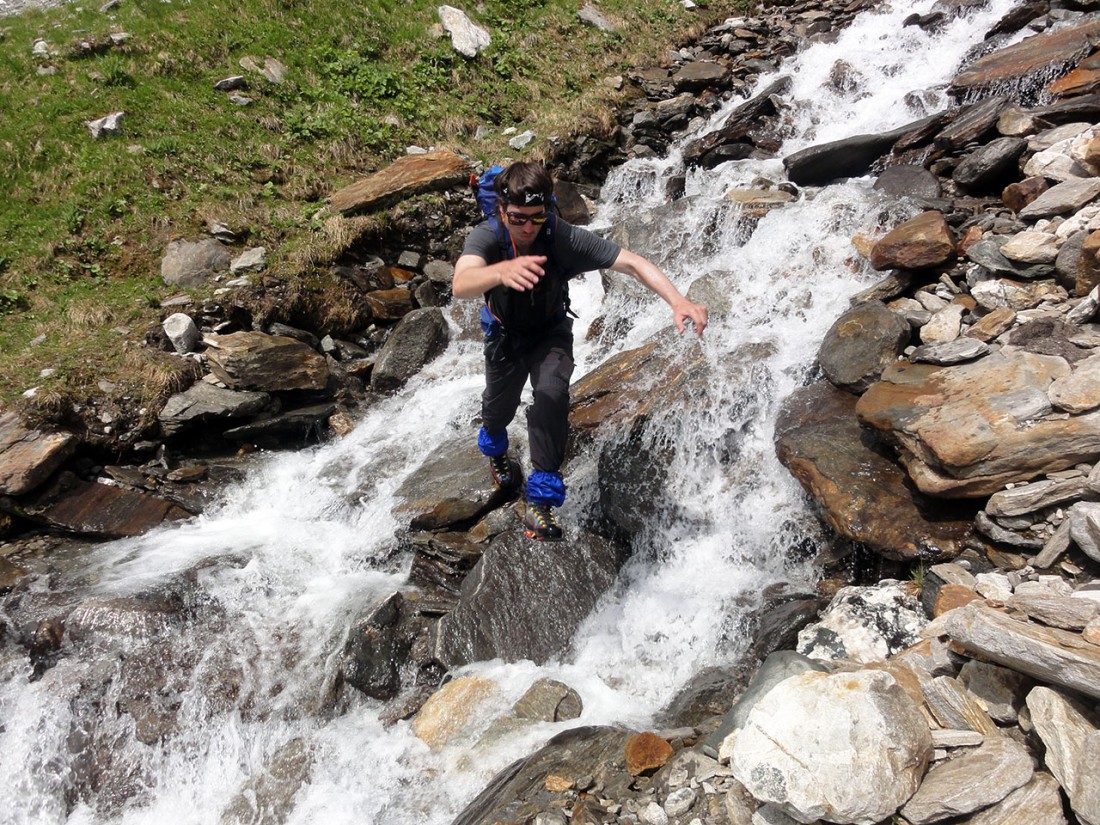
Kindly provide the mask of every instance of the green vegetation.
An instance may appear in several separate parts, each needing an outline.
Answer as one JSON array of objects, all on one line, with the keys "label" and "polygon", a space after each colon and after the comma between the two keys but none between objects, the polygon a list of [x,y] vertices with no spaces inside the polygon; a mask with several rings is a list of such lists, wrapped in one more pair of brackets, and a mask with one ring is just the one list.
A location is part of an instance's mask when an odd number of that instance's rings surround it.
[{"label": "green vegetation", "polygon": [[[143,400],[162,394],[174,385],[161,368],[145,369],[137,354],[146,326],[158,317],[160,300],[171,291],[159,280],[159,259],[171,237],[193,237],[212,219],[250,230],[249,242],[273,249],[272,275],[286,279],[303,277],[310,261],[322,261],[349,232],[314,218],[328,193],[389,162],[411,143],[449,148],[492,161],[514,153],[499,134],[504,127],[535,128],[540,136],[609,132],[620,93],[600,81],[635,66],[653,65],[669,46],[738,9],[745,0],[720,0],[705,11],[687,12],[674,0],[604,0],[599,7],[628,34],[607,34],[578,21],[576,0],[484,0],[481,13],[465,9],[494,35],[491,47],[473,60],[457,54],[438,26],[437,3],[424,0],[124,0],[116,10],[100,14],[97,2],[0,19],[0,192],[0,405],[9,406],[28,387],[43,383],[41,369],[56,368],[51,385],[79,400],[107,379]],[[125,111],[121,134],[93,141],[85,123],[115,111]],[[249,106],[235,105],[213,82],[235,73],[247,76]],[[241,62],[262,66],[274,56],[288,68],[284,82],[274,84]],[[493,127],[494,136],[474,143],[478,125]],[[36,55],[32,47],[42,37],[51,56]]]}]

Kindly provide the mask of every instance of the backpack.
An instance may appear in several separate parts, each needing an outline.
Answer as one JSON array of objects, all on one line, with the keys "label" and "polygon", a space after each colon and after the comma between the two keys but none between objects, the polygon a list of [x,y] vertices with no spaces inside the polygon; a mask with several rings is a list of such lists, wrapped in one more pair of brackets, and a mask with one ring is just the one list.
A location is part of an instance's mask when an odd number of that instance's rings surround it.
[{"label": "backpack", "polygon": [[[552,196],[548,211],[549,219],[536,239],[531,253],[547,256],[546,273],[536,290],[524,293],[499,285],[485,293],[486,304],[492,318],[507,331],[527,335],[548,329],[570,311],[567,282],[556,263],[557,225],[556,202]],[[470,186],[480,209],[492,228],[496,237],[502,260],[515,258],[515,250],[507,230],[500,219],[495,181],[505,167],[493,165],[479,176],[471,175]]]}]

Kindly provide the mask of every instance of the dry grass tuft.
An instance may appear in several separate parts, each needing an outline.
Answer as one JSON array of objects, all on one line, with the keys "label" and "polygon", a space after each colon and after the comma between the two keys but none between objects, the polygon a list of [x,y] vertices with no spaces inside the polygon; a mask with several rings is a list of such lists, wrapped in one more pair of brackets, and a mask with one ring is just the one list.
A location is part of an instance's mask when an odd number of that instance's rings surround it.
[{"label": "dry grass tuft", "polygon": [[174,394],[185,390],[202,376],[202,367],[190,358],[183,358],[159,351],[142,348],[128,351],[123,358],[125,367],[137,387],[136,394],[144,404],[161,404]]},{"label": "dry grass tuft", "polygon": [[70,305],[66,311],[67,325],[71,331],[77,331],[91,329],[100,329],[114,321],[115,316],[111,308],[97,302],[89,301],[80,301]]}]

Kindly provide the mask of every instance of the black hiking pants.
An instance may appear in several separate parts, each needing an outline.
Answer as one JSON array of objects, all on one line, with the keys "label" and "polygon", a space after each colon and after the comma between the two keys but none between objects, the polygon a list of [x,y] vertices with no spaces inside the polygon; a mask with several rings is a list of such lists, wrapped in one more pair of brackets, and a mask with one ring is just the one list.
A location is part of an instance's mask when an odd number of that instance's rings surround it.
[{"label": "black hiking pants", "polygon": [[495,434],[506,429],[515,416],[525,384],[530,379],[534,394],[533,403],[527,411],[529,449],[533,467],[544,472],[558,472],[564,461],[568,431],[569,385],[574,366],[573,353],[572,318],[564,317],[544,333],[535,337],[518,338],[510,334],[499,340],[490,339],[486,344],[486,385],[482,399],[482,417],[485,430]]}]

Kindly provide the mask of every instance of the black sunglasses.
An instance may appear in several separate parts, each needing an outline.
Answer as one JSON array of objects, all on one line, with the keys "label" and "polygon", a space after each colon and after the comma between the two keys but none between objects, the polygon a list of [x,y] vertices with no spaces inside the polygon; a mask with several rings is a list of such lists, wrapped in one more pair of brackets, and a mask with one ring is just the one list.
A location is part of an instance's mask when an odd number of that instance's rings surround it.
[{"label": "black sunglasses", "polygon": [[529,215],[505,211],[505,216],[509,225],[514,226],[522,226],[529,222],[537,226],[546,223],[549,217],[548,213],[544,212],[539,214]]}]

